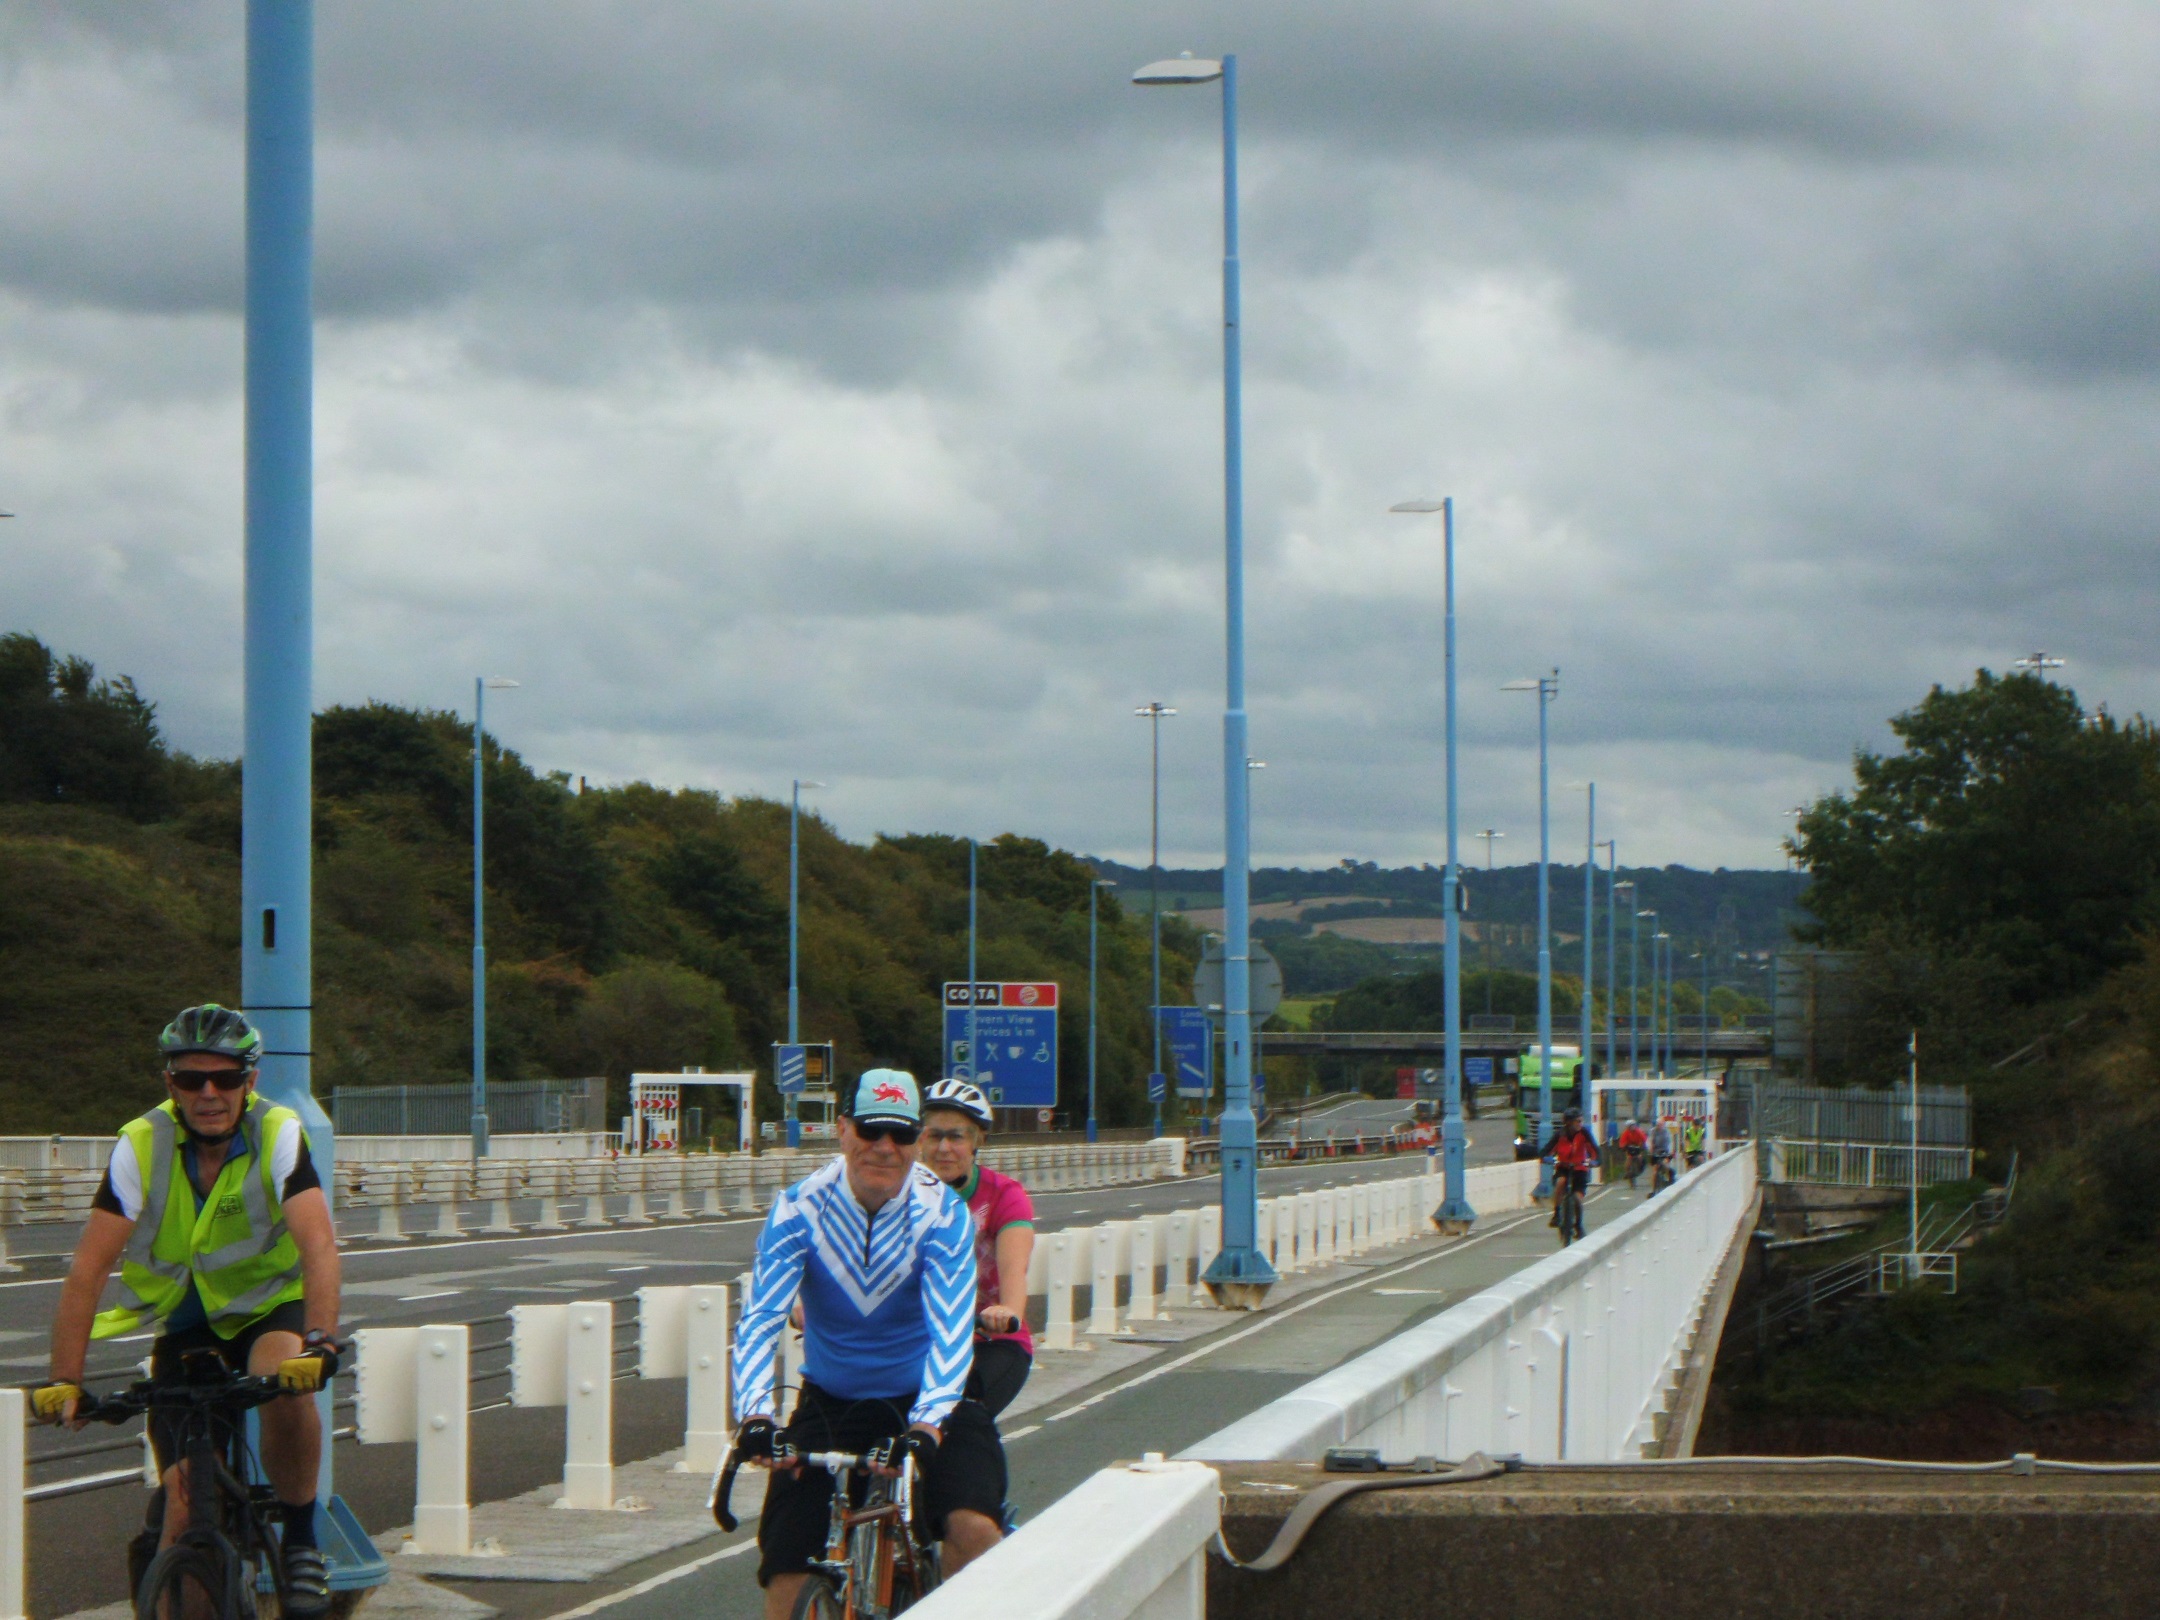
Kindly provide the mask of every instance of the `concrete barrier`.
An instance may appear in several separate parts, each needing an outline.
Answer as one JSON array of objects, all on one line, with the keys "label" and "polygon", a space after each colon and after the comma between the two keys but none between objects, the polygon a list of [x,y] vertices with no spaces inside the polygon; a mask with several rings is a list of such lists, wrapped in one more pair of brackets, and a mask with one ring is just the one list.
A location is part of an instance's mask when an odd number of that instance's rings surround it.
[{"label": "concrete barrier", "polygon": [[461,1323],[416,1327],[361,1328],[356,1331],[356,1435],[361,1444],[414,1442],[417,1452],[412,1547],[417,1553],[462,1556],[471,1551],[469,1491],[469,1329]]},{"label": "concrete barrier", "polygon": [[613,1307],[609,1301],[563,1304],[520,1304],[512,1307],[511,1404],[526,1407],[562,1406],[566,1407],[563,1506],[602,1511],[613,1507],[612,1423]]},{"label": "concrete barrier", "polygon": [[729,1289],[720,1285],[645,1286],[637,1291],[639,1318],[639,1377],[648,1379],[683,1378],[686,1382],[686,1418],[683,1471],[710,1474],[720,1465],[729,1444]]}]

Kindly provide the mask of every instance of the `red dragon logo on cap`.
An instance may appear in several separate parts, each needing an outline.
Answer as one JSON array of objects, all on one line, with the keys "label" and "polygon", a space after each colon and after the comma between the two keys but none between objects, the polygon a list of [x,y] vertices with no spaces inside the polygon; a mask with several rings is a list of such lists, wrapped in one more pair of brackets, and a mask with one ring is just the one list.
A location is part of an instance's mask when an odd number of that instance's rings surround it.
[{"label": "red dragon logo on cap", "polygon": [[907,1089],[895,1082],[879,1081],[872,1088],[872,1100],[880,1102],[903,1103],[910,1101]]}]

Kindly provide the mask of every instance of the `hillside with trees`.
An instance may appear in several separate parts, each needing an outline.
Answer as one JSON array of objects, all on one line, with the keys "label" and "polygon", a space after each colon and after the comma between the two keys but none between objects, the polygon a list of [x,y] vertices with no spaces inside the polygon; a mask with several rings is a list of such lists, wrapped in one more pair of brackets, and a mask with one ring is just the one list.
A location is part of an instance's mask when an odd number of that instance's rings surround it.
[{"label": "hillside with trees", "polygon": [[[154,1034],[180,1005],[237,998],[241,762],[196,760],[167,747],[148,697],[19,633],[0,638],[0,967],[10,992],[0,1006],[0,1039],[36,1056],[35,1075],[0,1082],[0,1132],[106,1131],[153,1095]],[[626,1075],[693,1065],[769,1068],[769,1043],[785,1035],[788,812],[784,803],[638,784],[579,792],[565,776],[541,773],[488,738],[484,751],[491,1077]],[[315,1085],[460,1082],[470,1074],[471,732],[462,717],[372,703],[324,711],[315,723]],[[967,852],[964,840],[935,834],[888,835],[857,845],[811,814],[802,821],[802,1024],[805,1038],[835,1040],[843,1069],[881,1062],[938,1072],[942,981],[966,975]],[[1061,987],[1060,1108],[1085,1101],[1089,866],[1075,855],[1011,833],[981,849],[979,968],[985,978],[1056,979]],[[1112,1125],[1146,1117],[1148,939],[1144,920],[1107,894],[1101,904],[1101,1116]],[[1166,985],[1189,982],[1196,936],[1166,919]]]}]

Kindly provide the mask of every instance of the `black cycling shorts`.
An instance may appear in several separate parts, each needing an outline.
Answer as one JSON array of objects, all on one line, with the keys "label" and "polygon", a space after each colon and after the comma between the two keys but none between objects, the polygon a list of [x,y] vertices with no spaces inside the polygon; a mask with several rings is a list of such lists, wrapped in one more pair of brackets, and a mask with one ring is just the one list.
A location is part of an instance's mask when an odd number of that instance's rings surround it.
[{"label": "black cycling shorts", "polygon": [[993,1418],[1002,1413],[1024,1386],[1032,1367],[1032,1355],[1019,1340],[1006,1338],[977,1339],[966,1391],[968,1399],[982,1404]]},{"label": "black cycling shorts", "polygon": [[[978,1401],[962,1400],[942,1425],[943,1441],[920,1481],[916,1503],[924,1520],[940,1538],[950,1512],[967,1508],[999,1523],[1007,1487],[1006,1462],[993,1418]],[[833,1476],[822,1469],[805,1469],[793,1475],[778,1470],[770,1474],[758,1529],[760,1586],[777,1576],[807,1572],[813,1559],[823,1557],[828,1543]],[[786,1439],[799,1451],[862,1452],[907,1428],[915,1396],[852,1401],[830,1394],[804,1378],[798,1400],[786,1426]]]},{"label": "black cycling shorts", "polygon": [[[267,1333],[286,1332],[301,1337],[305,1331],[304,1301],[290,1301],[275,1308],[228,1339],[220,1338],[207,1322],[154,1339],[151,1352],[151,1380],[160,1383],[177,1381],[181,1375],[181,1357],[191,1351],[214,1350],[235,1373],[246,1373],[253,1345]],[[158,1409],[150,1414],[152,1444],[161,1473],[179,1460],[176,1428],[181,1414]]]}]

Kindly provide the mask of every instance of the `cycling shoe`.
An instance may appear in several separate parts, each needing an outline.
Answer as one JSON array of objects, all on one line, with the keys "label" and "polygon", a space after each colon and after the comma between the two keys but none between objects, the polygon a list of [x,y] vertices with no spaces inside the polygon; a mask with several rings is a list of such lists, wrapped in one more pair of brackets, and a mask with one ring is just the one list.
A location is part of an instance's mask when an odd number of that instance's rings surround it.
[{"label": "cycling shoe", "polygon": [[312,1620],[327,1613],[331,1604],[326,1561],[318,1548],[287,1545],[282,1550],[283,1589],[282,1596],[283,1613],[291,1620]]}]

